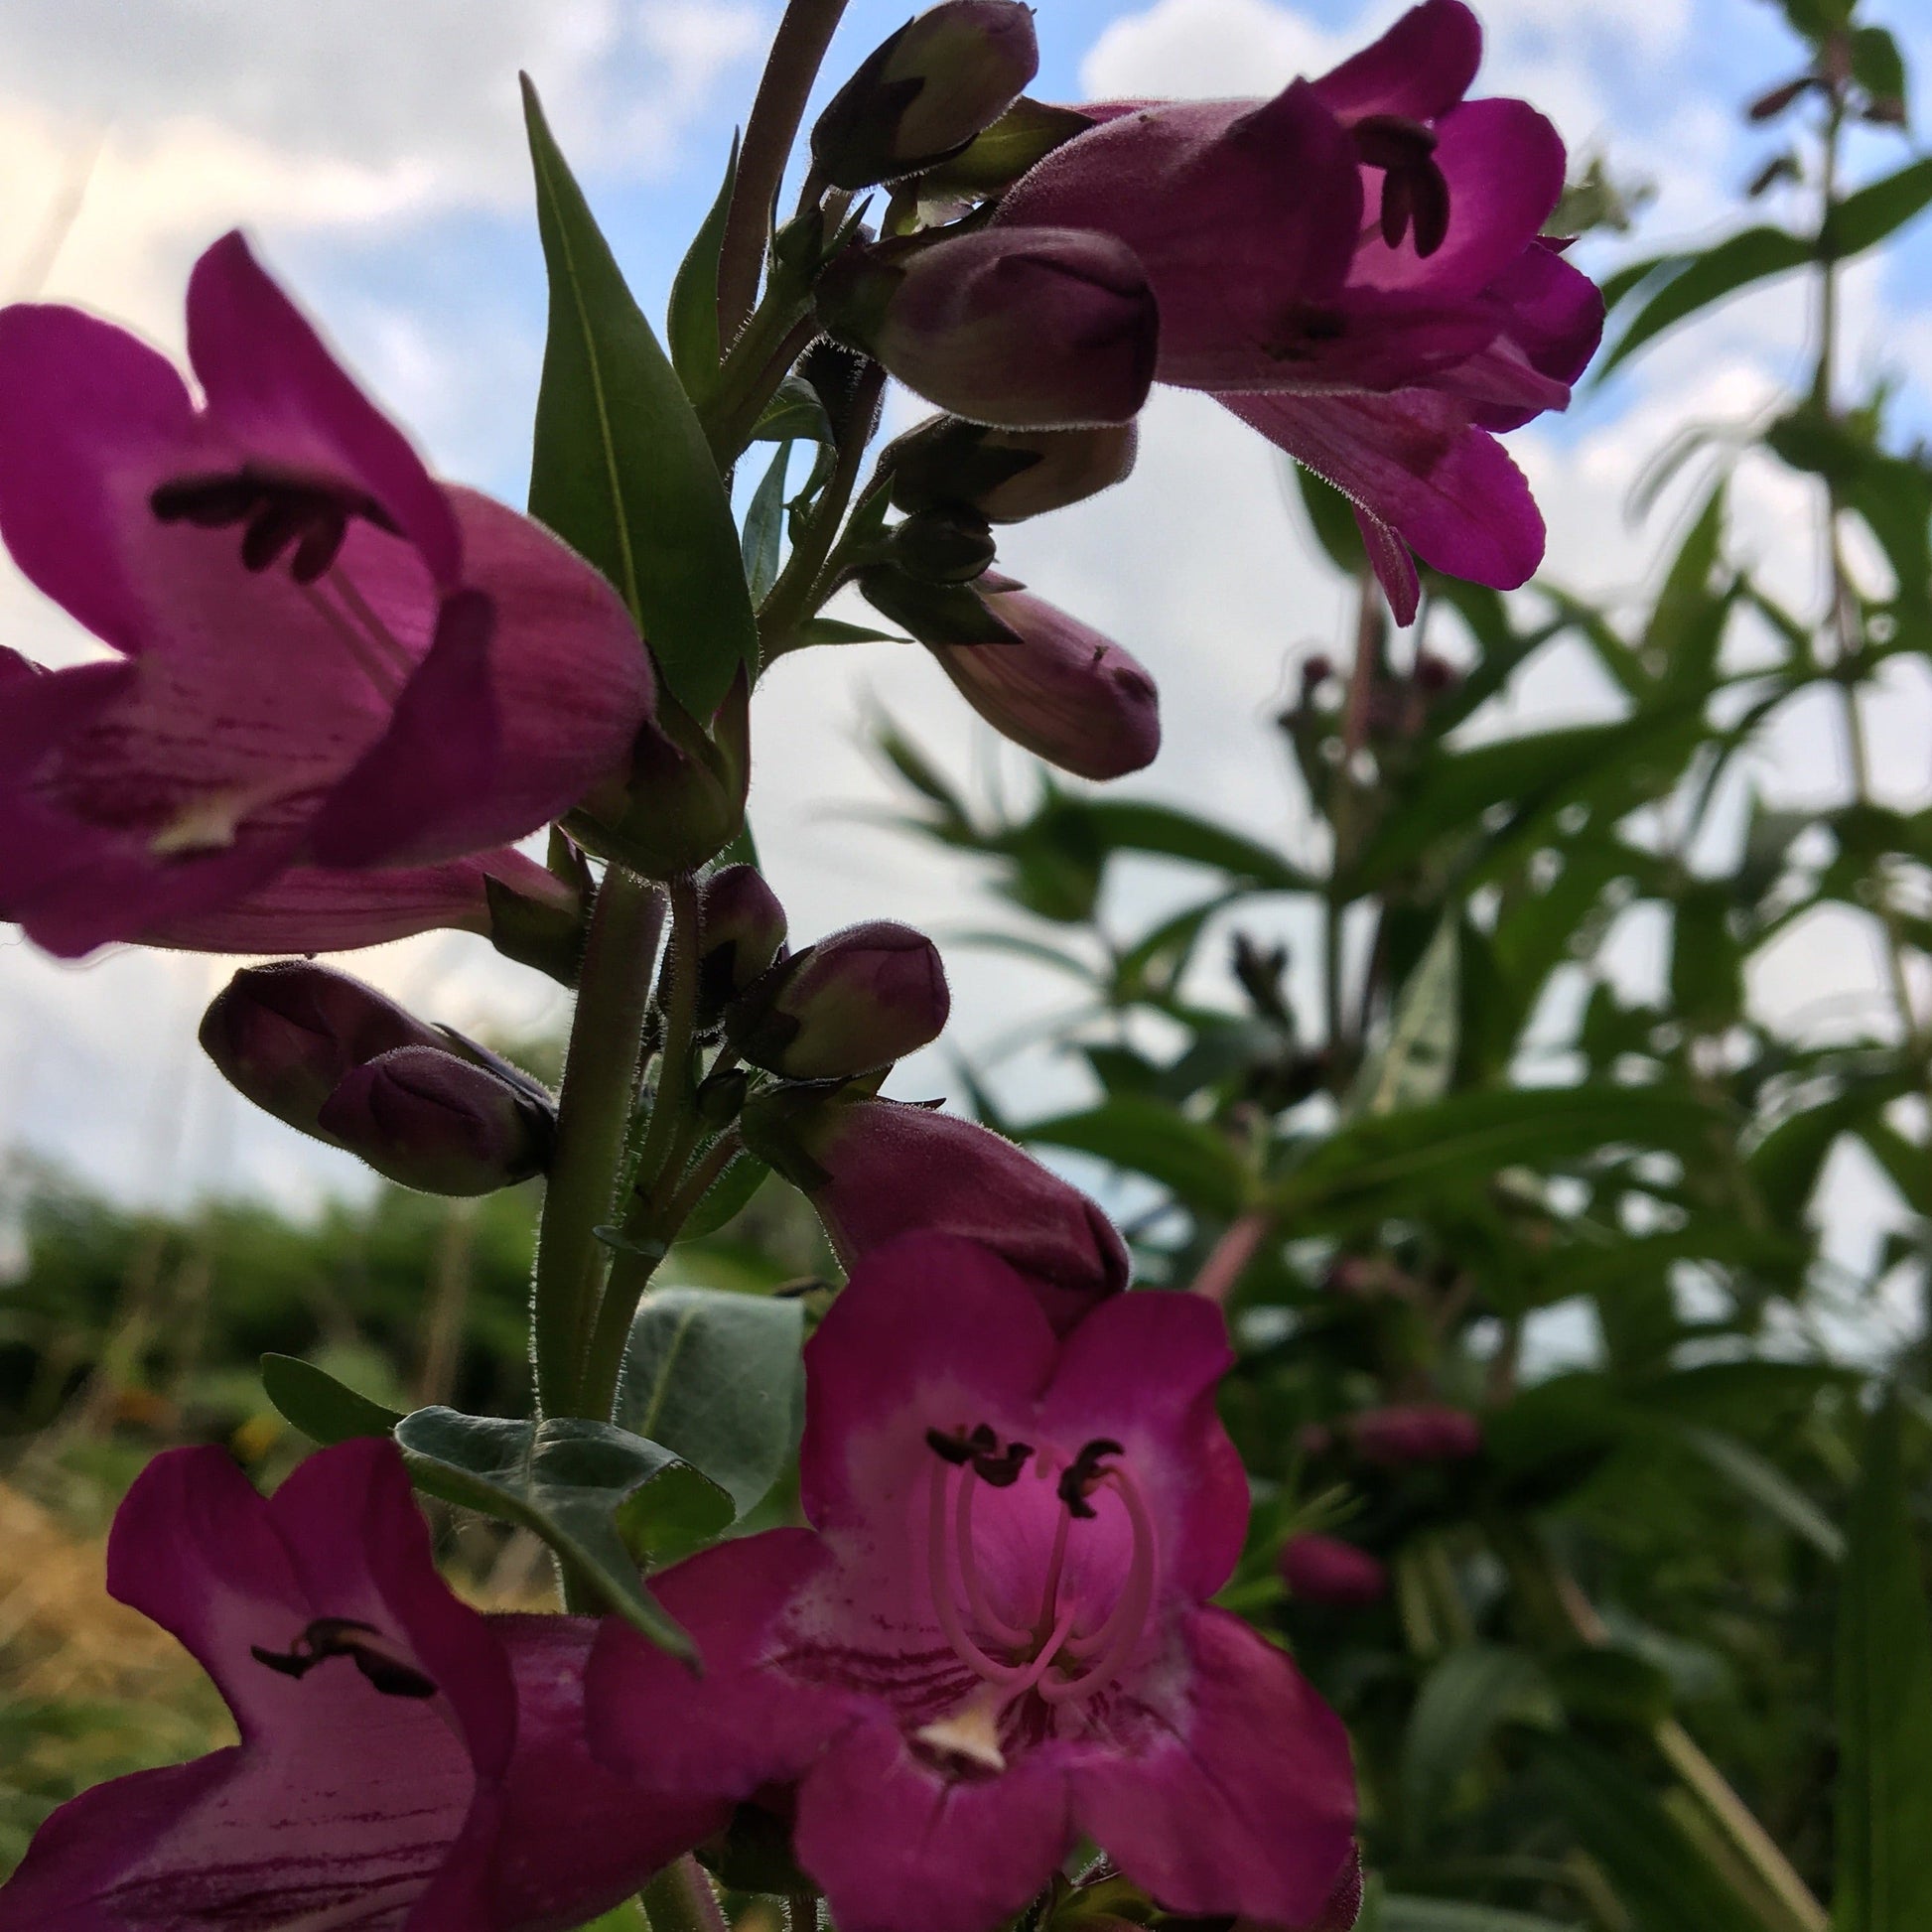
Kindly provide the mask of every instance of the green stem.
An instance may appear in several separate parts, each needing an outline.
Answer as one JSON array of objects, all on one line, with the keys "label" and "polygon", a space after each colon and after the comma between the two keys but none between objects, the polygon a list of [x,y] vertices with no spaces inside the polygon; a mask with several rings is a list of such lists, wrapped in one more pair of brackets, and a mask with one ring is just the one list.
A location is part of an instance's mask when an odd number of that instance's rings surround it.
[{"label": "green stem", "polygon": [[764,408],[799,355],[818,331],[803,297],[769,300],[759,308],[722,365],[717,384],[697,406],[700,420],[721,473],[728,473],[742,455]]},{"label": "green stem", "polygon": [[772,209],[792,144],[824,56],[844,11],[847,0],[791,0],[777,29],[749,118],[721,248],[718,277],[720,340],[728,348],[754,307]]},{"label": "green stem", "polygon": [[592,1326],[606,1257],[594,1230],[613,1217],[615,1189],[637,1074],[653,963],[664,904],[656,888],[615,863],[608,868],[597,895],[581,975],[560,1099],[556,1146],[543,1203],[533,1290],[532,1342],[539,1413],[554,1416],[578,1414],[584,1345]]},{"label": "green stem", "polygon": [[651,1115],[639,1154],[635,1185],[637,1198],[646,1198],[657,1184],[689,1104],[690,1073],[694,1046],[701,947],[699,891],[694,877],[686,874],[669,883],[671,926],[665,973],[664,1015],[666,1031]]},{"label": "green stem", "polygon": [[730,1932],[709,1875],[688,1854],[663,1868],[644,1885],[638,1897],[652,1932]]},{"label": "green stem", "polygon": [[871,362],[863,372],[848,418],[848,432],[837,452],[834,468],[808,522],[759,615],[759,630],[765,661],[783,653],[796,626],[812,616],[821,602],[820,581],[854,491],[866,444],[858,426],[869,425],[885,380],[885,370]]},{"label": "green stem", "polygon": [[720,1139],[682,1182],[664,1210],[661,1223],[673,1238],[732,1163],[745,1150],[742,1139],[735,1130]]}]

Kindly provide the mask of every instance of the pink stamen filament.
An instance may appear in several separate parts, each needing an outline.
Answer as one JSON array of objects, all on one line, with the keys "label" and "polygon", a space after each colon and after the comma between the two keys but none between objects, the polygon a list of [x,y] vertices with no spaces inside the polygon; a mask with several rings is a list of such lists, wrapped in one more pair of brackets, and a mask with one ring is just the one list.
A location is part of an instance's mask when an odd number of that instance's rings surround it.
[{"label": "pink stamen filament", "polygon": [[961,1473],[954,1514],[956,1554],[968,1607],[979,1626],[1003,1642],[1016,1645],[1026,1643],[1033,1633],[1010,1623],[999,1615],[990,1602],[977,1565],[976,1548],[972,1534],[972,1508],[978,1484],[969,1464]]},{"label": "pink stamen filament", "polygon": [[361,624],[373,643],[386,652],[394,668],[405,681],[416,670],[416,660],[369,604],[339,560],[328,573],[328,581],[334,585],[343,602]]},{"label": "pink stamen filament", "polygon": [[1079,1678],[1038,1684],[1038,1696],[1053,1706],[1096,1693],[1115,1678],[1128,1663],[1145,1634],[1154,1599],[1157,1540],[1153,1523],[1132,1475],[1115,1465],[1101,1478],[1112,1485],[1128,1512],[1133,1541],[1129,1573],[1115,1607],[1098,1629],[1086,1638],[1067,1641],[1066,1654],[1090,1665]]},{"label": "pink stamen filament", "polygon": [[393,702],[407,677],[397,675],[365,632],[325,597],[319,583],[299,587],[308,601],[347,650],[378,695],[386,701]]},{"label": "pink stamen filament", "polygon": [[[929,1578],[935,1612],[948,1642],[963,1663],[991,1684],[1003,1688],[1018,1685],[1030,1676],[1027,1669],[997,1663],[985,1653],[964,1626],[950,1577],[947,1495],[949,1465],[936,1459],[931,1471],[928,1546]],[[974,1480],[969,1471],[964,1480]]]}]

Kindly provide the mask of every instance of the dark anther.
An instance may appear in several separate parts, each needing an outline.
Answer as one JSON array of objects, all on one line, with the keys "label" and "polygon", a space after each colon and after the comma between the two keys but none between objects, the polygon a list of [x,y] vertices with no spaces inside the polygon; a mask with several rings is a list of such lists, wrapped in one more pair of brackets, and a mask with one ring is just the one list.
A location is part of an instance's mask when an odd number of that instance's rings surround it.
[{"label": "dark anther", "polygon": [[297,584],[313,583],[332,567],[345,539],[350,519],[358,517],[394,534],[398,527],[378,502],[364,494],[269,475],[245,467],[237,473],[176,479],[158,485],[150,494],[151,512],[163,523],[187,522],[202,529],[244,525],[240,556],[243,567],[253,574],[269,569],[294,545],[291,573]]},{"label": "dark anther", "polygon": [[1097,1513],[1086,1498],[1105,1472],[1099,1465],[1104,1457],[1123,1453],[1123,1446],[1110,1439],[1095,1439],[1084,1446],[1061,1476],[1057,1488],[1058,1497],[1073,1517],[1091,1519]]},{"label": "dark anther", "polygon": [[346,1656],[370,1685],[381,1695],[420,1699],[435,1697],[438,1687],[432,1679],[365,1639],[381,1637],[373,1625],[347,1618],[320,1618],[311,1622],[296,1638],[286,1653],[272,1652],[259,1645],[251,1645],[251,1653],[262,1665],[299,1681],[312,1669],[333,1656]]},{"label": "dark anther", "polygon": [[1399,115],[1368,115],[1355,123],[1352,131],[1362,164],[1384,172],[1379,223],[1385,243],[1394,249],[1413,228],[1417,255],[1426,258],[1441,248],[1449,227],[1449,198],[1448,182],[1435,158],[1437,135],[1423,124]]},{"label": "dark anther", "polygon": [[1007,1488],[1017,1481],[1026,1462],[1033,1453],[1032,1446],[1013,1441],[1001,1452],[986,1451],[974,1456],[972,1466],[981,1479],[996,1488]]},{"label": "dark anther", "polygon": [[962,1435],[949,1436],[936,1429],[928,1429],[925,1440],[929,1448],[944,1460],[956,1466],[963,1466],[972,1461],[977,1451],[970,1439]]}]

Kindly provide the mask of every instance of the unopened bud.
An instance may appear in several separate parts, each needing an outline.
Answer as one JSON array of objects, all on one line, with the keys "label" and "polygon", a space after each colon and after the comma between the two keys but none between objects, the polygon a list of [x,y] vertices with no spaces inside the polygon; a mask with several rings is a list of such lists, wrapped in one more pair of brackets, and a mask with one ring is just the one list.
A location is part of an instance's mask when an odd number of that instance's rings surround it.
[{"label": "unopened bud", "polygon": [[1016,0],[945,0],[907,23],[871,54],[823,111],[811,134],[813,172],[833,187],[856,190],[908,175],[957,153],[1012,106],[1038,68],[1032,9]]},{"label": "unopened bud", "polygon": [[337,1085],[352,1068],[389,1050],[410,1045],[443,1046],[443,1037],[362,981],[306,960],[289,960],[240,970],[208,1007],[200,1030],[201,1044],[227,1080],[249,1100],[283,1122],[313,1135],[319,1133],[318,1116]]},{"label": "unopened bud", "polygon": [[1400,1405],[1362,1412],[1349,1419],[1347,1428],[1355,1449],[1365,1460],[1391,1467],[1474,1457],[1482,1449],[1482,1431],[1476,1418],[1463,1411],[1433,1404]]},{"label": "unopened bud", "polygon": [[908,576],[927,583],[964,584],[980,577],[994,560],[996,547],[985,518],[968,508],[943,507],[920,511],[906,518],[893,529],[887,545],[892,562]]},{"label": "unopened bud", "polygon": [[1125,1245],[1101,1208],[1020,1148],[984,1127],[911,1104],[862,1095],[792,1088],[770,1090],[748,1101],[741,1126],[748,1146],[808,1194],[840,1259],[846,1266],[897,1235],[918,1231],[949,1233],[978,1241],[1028,1277],[1055,1332],[1066,1333],[1099,1303],[1126,1288],[1132,1271]]},{"label": "unopened bud", "polygon": [[938,952],[926,936],[894,921],[871,921],[845,929],[773,966],[726,1015],[727,1038],[752,1063],[793,1079],[816,1080],[844,1078],[883,1067],[937,1038],[948,1017],[950,998]]},{"label": "unopened bud", "polygon": [[633,745],[628,779],[617,798],[594,797],[570,822],[572,832],[593,848],[619,859],[650,879],[670,879],[695,871],[722,851],[742,829],[749,780],[748,682],[741,676],[717,713],[709,735],[669,700],[661,701],[657,720],[646,722]]},{"label": "unopened bud", "polygon": [[554,1132],[554,1115],[532,1090],[473,1061],[436,1046],[409,1045],[383,1053],[345,1074],[320,1111],[319,1124],[325,1132],[386,1177],[419,1191],[447,1195],[475,1195],[493,1191],[540,1173],[547,1164]]},{"label": "unopened bud", "polygon": [[1418,655],[1414,666],[1413,677],[1417,689],[1427,696],[1437,696],[1450,689],[1457,681],[1455,669],[1446,660],[1431,653],[1423,652]]},{"label": "unopened bud", "polygon": [[1159,692],[1146,670],[1120,646],[1057,608],[989,575],[979,588],[983,604],[1018,642],[957,644],[921,637],[963,696],[1004,737],[1061,768],[1092,780],[1111,779],[1146,766],[1160,746]]},{"label": "unopened bud", "polygon": [[746,990],[781,956],[787,929],[786,915],[774,893],[755,866],[737,865],[720,869],[703,881],[700,901],[699,1013],[707,1024],[717,1019],[731,1001]]},{"label": "unopened bud", "polygon": [[909,388],[955,414],[982,423],[1029,429],[1127,423],[1139,412],[1154,378],[1159,314],[1139,258],[1125,244],[1096,230],[1016,227],[970,233],[897,249],[848,249],[829,269],[818,287],[818,313],[827,333],[871,354]]},{"label": "unopened bud", "polygon": [[882,469],[891,470],[894,505],[908,514],[949,504],[968,505],[992,524],[1014,523],[1067,506],[1114,485],[1132,472],[1137,450],[1137,431],[1131,423],[1077,429],[1021,431],[993,428],[954,417],[937,417],[920,426],[893,446],[882,459]]},{"label": "unopened bud", "polygon": [[1308,1602],[1341,1608],[1362,1608],[1380,1601],[1388,1590],[1388,1574],[1385,1565],[1369,1553],[1339,1539],[1312,1533],[1292,1535],[1281,1549],[1279,1575],[1293,1595]]}]

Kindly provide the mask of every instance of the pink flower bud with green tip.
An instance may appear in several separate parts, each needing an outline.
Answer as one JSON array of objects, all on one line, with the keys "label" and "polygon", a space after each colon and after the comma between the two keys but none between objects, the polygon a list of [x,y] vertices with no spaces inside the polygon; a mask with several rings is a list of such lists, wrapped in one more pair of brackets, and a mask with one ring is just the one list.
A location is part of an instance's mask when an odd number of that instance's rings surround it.
[{"label": "pink flower bud with green tip", "polygon": [[699,1005],[702,1016],[715,1020],[731,1000],[744,992],[782,955],[787,931],[786,912],[766,881],[754,865],[725,866],[705,879],[700,893],[700,924]]},{"label": "pink flower bud with green tip", "polygon": [[1542,558],[1544,527],[1526,483],[1492,436],[1565,405],[1601,333],[1602,303],[1596,288],[1541,236],[1565,184],[1564,144],[1546,119],[1520,100],[1465,100],[1481,56],[1480,27],[1462,0],[1423,0],[1370,47],[1316,81],[1297,80],[1271,100],[1124,102],[1084,108],[1096,125],[1047,153],[1001,201],[993,229],[1086,227],[1127,243],[1142,263],[1160,305],[1160,381],[1204,390],[1354,500],[1370,556],[1401,621],[1413,619],[1419,591],[1412,551],[1439,569],[1504,589],[1524,582]]},{"label": "pink flower bud with green tip", "polygon": [[867,921],[842,930],[774,965],[727,1011],[726,1038],[751,1063],[797,1080],[839,1079],[879,1069],[932,1041],[943,1031],[951,1001],[939,954],[929,938],[896,921]]},{"label": "pink flower bud with green tip", "polygon": [[800,1497],[809,1528],[772,1530],[724,1544],[664,1574],[656,1587],[704,1654],[702,1682],[612,1621],[595,1649],[585,1688],[592,1750],[643,1784],[752,1793],[795,1786],[794,1852],[844,1932],[982,1932],[1022,1911],[1084,1838],[1170,1912],[1307,1927],[1326,1910],[1353,1855],[1354,1791],[1346,1733],[1282,1651],[1210,1601],[1238,1561],[1250,1509],[1246,1475],[1214,1409],[1215,1384],[1233,1360],[1220,1311],[1197,1297],[1148,1292],[1110,1300],[1062,1339],[1046,1323],[1031,1284],[974,1242],[917,1234],[878,1250],[859,1266],[808,1345]]},{"label": "pink flower bud with green tip", "polygon": [[1481,1452],[1483,1440],[1480,1422],[1467,1412],[1436,1404],[1395,1405],[1362,1412],[1347,1419],[1346,1432],[1357,1452],[1368,1461],[1394,1467],[1432,1462],[1469,1459]]},{"label": "pink flower bud with green tip", "polygon": [[1293,1534],[1284,1545],[1279,1560],[1280,1575],[1293,1596],[1315,1604],[1345,1608],[1363,1608],[1378,1602],[1388,1593],[1388,1569],[1376,1557],[1340,1539],[1313,1533]]},{"label": "pink flower bud with green tip", "polygon": [[151,1461],[119,1507],[108,1547],[108,1591],[174,1634],[213,1680],[234,1716],[241,1742],[187,1763],[110,1780],[61,1807],[42,1825],[20,1867],[0,1890],[0,1932],[154,1932],[154,1928],[415,1928],[432,1932],[555,1932],[615,1906],[655,1870],[724,1824],[728,1806],[646,1793],[594,1762],[584,1745],[582,1672],[596,1623],[562,1615],[481,1616],[443,1585],[397,1449],[385,1441],[359,1440],[311,1455],[265,1500],[219,1448],[174,1449]]},{"label": "pink flower bud with green tip", "polygon": [[908,22],[871,54],[823,111],[811,135],[812,166],[817,178],[835,187],[854,191],[914,173],[959,152],[1012,105],[1037,70],[1037,52],[1032,9],[1018,0],[945,0]]},{"label": "pink flower bud with green tip", "polygon": [[319,1129],[387,1178],[422,1192],[454,1196],[482,1195],[526,1179],[547,1168],[555,1133],[555,1108],[536,1085],[462,1057],[442,1045],[404,1045],[378,1055],[345,1074],[319,1110]]},{"label": "pink flower bud with green tip", "polygon": [[318,1134],[320,1110],[346,1074],[364,1062],[402,1046],[448,1048],[446,1038],[360,980],[307,960],[289,960],[240,970],[208,1007],[200,1030],[200,1042],[229,1083],[257,1106],[303,1132]]},{"label": "pink flower bud with green tip", "polygon": [[826,271],[816,296],[820,321],[832,337],[872,355],[910,389],[952,413],[976,422],[1030,430],[1127,423],[1138,413],[1154,378],[1159,324],[1154,297],[1135,253],[1121,242],[1091,229],[1040,227],[1009,231],[984,230],[911,245],[849,249]]},{"label": "pink flower bud with green tip", "polygon": [[974,1239],[1010,1264],[1028,1281],[1054,1331],[1063,1334],[1129,1284],[1133,1267],[1121,1236],[1098,1205],[1022,1149],[985,1127],[909,1103],[855,1094],[828,1095],[793,1089],[755,1096],[746,1109],[742,1127],[749,1146],[808,1195],[841,1262],[849,1268],[898,1236],[924,1230]]},{"label": "pink flower bud with green tip", "polygon": [[[25,575],[113,650],[114,659],[44,675],[7,653],[8,726],[0,738],[0,911],[54,952],[76,956],[117,938],[228,948],[223,914],[299,880],[275,926],[276,942],[304,950],[392,936],[450,916],[481,922],[458,880],[423,873],[503,846],[567,809],[621,759],[654,699],[649,662],[619,598],[597,573],[537,525],[483,496],[434,481],[398,430],[364,397],[235,234],[203,255],[189,283],[188,342],[200,399],[167,360],[128,333],[66,307],[19,304],[0,312],[0,535]],[[399,897],[386,918],[370,908],[387,881]]]}]

